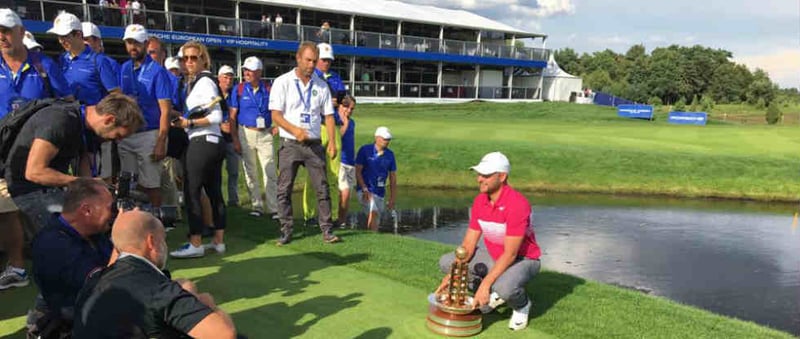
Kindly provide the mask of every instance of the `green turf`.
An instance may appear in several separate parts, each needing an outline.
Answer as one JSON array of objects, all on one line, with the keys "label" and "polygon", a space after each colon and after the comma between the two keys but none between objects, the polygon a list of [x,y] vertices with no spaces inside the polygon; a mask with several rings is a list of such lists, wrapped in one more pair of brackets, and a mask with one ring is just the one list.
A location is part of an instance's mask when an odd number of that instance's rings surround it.
[{"label": "green turf", "polygon": [[798,151],[800,144],[798,126],[751,126],[712,124],[704,127],[669,125],[662,119],[655,122],[617,118],[614,108],[559,103],[517,104],[470,103],[453,105],[362,105],[357,112],[357,144],[371,142],[371,132],[379,125],[390,126],[394,135],[391,147],[397,155],[399,183],[404,186],[462,188],[474,188],[474,174],[466,170],[484,154],[498,149],[510,157],[512,165],[511,182],[520,189],[545,191],[654,194],[693,197],[714,197],[796,201],[800,191]]}]

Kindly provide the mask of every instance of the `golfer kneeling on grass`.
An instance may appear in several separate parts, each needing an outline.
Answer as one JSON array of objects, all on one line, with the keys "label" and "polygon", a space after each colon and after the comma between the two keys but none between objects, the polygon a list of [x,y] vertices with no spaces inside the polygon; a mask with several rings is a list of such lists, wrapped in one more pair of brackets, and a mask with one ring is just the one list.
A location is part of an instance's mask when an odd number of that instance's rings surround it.
[{"label": "golfer kneeling on grass", "polygon": [[[527,327],[529,313],[532,303],[527,294],[524,285],[540,271],[540,248],[536,242],[533,226],[531,222],[531,206],[523,195],[512,188],[507,182],[510,169],[510,163],[506,156],[499,152],[493,152],[484,156],[478,165],[471,167],[477,174],[480,191],[471,208],[469,227],[464,237],[461,245],[467,249],[470,274],[475,279],[469,282],[469,288],[474,291],[474,306],[484,313],[488,313],[501,304],[506,303],[514,310],[509,323],[509,329],[520,330]],[[440,258],[440,268],[443,273],[449,273],[451,264],[456,260],[453,253],[448,253]],[[483,233],[485,248],[478,248],[477,243]],[[443,279],[442,285],[448,284],[449,275]]]}]

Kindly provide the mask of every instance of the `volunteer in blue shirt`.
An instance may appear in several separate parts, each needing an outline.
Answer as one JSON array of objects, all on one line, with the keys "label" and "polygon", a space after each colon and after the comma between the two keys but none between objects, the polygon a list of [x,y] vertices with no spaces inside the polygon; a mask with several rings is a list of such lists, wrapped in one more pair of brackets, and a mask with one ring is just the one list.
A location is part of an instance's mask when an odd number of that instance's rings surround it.
[{"label": "volunteer in blue shirt", "polygon": [[373,230],[379,229],[380,215],[384,209],[384,199],[386,191],[386,182],[389,181],[390,196],[386,206],[390,210],[394,209],[396,193],[396,163],[394,153],[388,148],[392,135],[387,127],[380,127],[375,131],[375,144],[368,144],[361,147],[356,155],[356,175],[360,200],[368,214],[368,227]]},{"label": "volunteer in blue shirt", "polygon": [[73,94],[83,105],[95,105],[106,95],[111,92],[119,92],[118,75],[114,73],[114,68],[106,58],[102,57],[85,44],[83,38],[83,29],[80,21],[74,14],[63,12],[56,17],[53,27],[47,32],[56,35],[65,52],[60,56],[59,60],[62,72],[70,87]]},{"label": "volunteer in blue shirt", "polygon": [[120,66],[117,60],[105,54],[101,33],[98,26],[90,22],[83,22],[82,24],[83,38],[85,43],[95,52],[107,60],[112,67],[117,78],[119,77],[119,70]]},{"label": "volunteer in blue shirt", "polygon": [[[321,43],[317,45],[320,52],[319,58],[315,66],[314,72],[319,78],[324,80],[327,84],[331,95],[331,99],[334,107],[334,119],[336,126],[342,126],[342,121],[338,113],[339,101],[346,93],[346,89],[342,80],[338,73],[331,69],[332,64],[335,59],[332,47],[326,43]],[[303,192],[303,210],[306,223],[313,223],[316,215],[315,196],[308,184],[311,181],[307,179]],[[329,182],[334,182],[339,175],[339,161],[329,157],[327,163],[327,172]],[[328,140],[328,136],[324,128],[321,137],[323,145],[327,145]],[[339,195],[337,194],[332,194],[332,205],[335,206],[341,205],[337,202]],[[341,144],[341,135],[337,129],[335,137],[337,147]],[[336,217],[337,211],[332,214]]]},{"label": "volunteer in blue shirt", "polygon": [[[90,275],[106,266],[111,256],[113,246],[107,234],[110,229],[110,224],[115,212],[113,208],[114,198],[103,182],[88,178],[79,178],[69,184],[64,195],[63,213],[52,215],[47,226],[41,230],[34,240],[32,246],[33,272],[34,279],[40,291],[48,310],[64,320],[70,321],[77,295]],[[37,305],[36,309],[42,309],[41,305]]]},{"label": "volunteer in blue shirt", "polygon": [[338,225],[341,227],[347,226],[347,216],[351,190],[356,187],[355,164],[355,131],[356,123],[352,116],[356,103],[356,99],[349,95],[345,95],[341,100],[338,109],[338,113],[343,124],[338,128],[341,135],[340,167],[338,173],[339,205]]},{"label": "volunteer in blue shirt", "polygon": [[[239,173],[239,169],[241,161],[241,148],[237,149],[236,145],[238,142],[238,135],[233,135],[232,132],[237,132],[235,120],[230,118],[230,111],[223,111],[223,122],[220,126],[226,143],[225,157],[227,177],[228,205],[232,207],[239,205],[238,189]],[[218,81],[224,99],[230,108],[231,91],[233,91],[234,83],[234,71],[232,67],[227,65],[222,65],[217,73]]]},{"label": "volunteer in blue shirt", "polygon": [[[261,80],[263,65],[258,57],[251,56],[246,59],[243,65],[244,81],[233,88],[231,95],[230,104],[231,118],[239,124],[238,132],[247,186],[250,194],[253,210],[250,214],[257,217],[266,212],[275,216],[278,210],[277,193],[277,181],[276,166],[273,155],[273,142],[276,131],[272,124],[271,112],[269,110],[269,89],[267,84]],[[263,175],[263,186],[259,179],[259,161],[262,167]],[[266,211],[261,196],[262,187],[266,193]]]},{"label": "volunteer in blue shirt", "polygon": [[[0,12],[0,48],[2,54],[0,61],[0,119],[14,108],[30,100],[54,96],[70,96],[68,86],[56,64],[48,57],[38,52],[29,52],[23,42],[25,29],[19,16],[9,9],[2,8]],[[29,281],[23,259],[23,231],[18,207],[11,198],[4,179],[0,177],[0,225],[7,225],[2,237],[8,258],[8,265],[0,273],[0,290],[27,285]]]},{"label": "volunteer in blue shirt", "polygon": [[147,195],[152,206],[156,208],[160,207],[162,203],[162,197],[160,193],[162,162],[166,155],[167,139],[169,128],[169,114],[172,108],[172,87],[167,71],[146,54],[148,43],[147,33],[144,27],[137,24],[133,24],[126,27],[123,39],[127,50],[131,58],[122,65],[120,71],[120,82],[123,93],[135,97],[146,119],[146,125],[142,130],[118,143],[120,158],[123,171],[138,173],[138,184]]}]

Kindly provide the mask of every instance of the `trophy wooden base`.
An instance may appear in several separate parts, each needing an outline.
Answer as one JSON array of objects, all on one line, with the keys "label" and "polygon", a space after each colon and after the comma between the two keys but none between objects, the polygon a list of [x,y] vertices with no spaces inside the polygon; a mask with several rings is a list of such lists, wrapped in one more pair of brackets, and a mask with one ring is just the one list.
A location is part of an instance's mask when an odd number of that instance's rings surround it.
[{"label": "trophy wooden base", "polygon": [[479,334],[482,330],[482,314],[477,310],[464,314],[459,314],[447,312],[441,309],[432,303],[429,307],[429,313],[426,321],[428,329],[437,334],[450,337],[467,337]]}]

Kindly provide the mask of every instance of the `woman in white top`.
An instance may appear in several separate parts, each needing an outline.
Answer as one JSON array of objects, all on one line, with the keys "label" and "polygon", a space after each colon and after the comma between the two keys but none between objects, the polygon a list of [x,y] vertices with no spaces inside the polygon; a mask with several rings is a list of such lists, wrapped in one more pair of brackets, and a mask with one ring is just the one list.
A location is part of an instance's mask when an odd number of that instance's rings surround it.
[{"label": "woman in white top", "polygon": [[[222,164],[225,154],[225,145],[220,128],[222,120],[222,109],[219,103],[212,104],[221,94],[216,83],[208,69],[211,63],[207,48],[199,42],[189,41],[182,47],[183,57],[187,74],[186,97],[184,117],[175,120],[172,126],[186,128],[189,139],[189,143],[183,159],[184,175],[183,184],[190,231],[190,241],[177,250],[170,253],[175,258],[190,258],[203,256],[206,249],[224,253],[225,249],[223,236],[226,223],[226,211],[221,188]],[[214,225],[205,225],[202,218],[201,197],[203,189],[211,202]],[[203,245],[201,236],[204,228],[211,226],[216,230],[211,244]],[[208,108],[205,117],[190,117],[188,113],[196,107]]]}]

